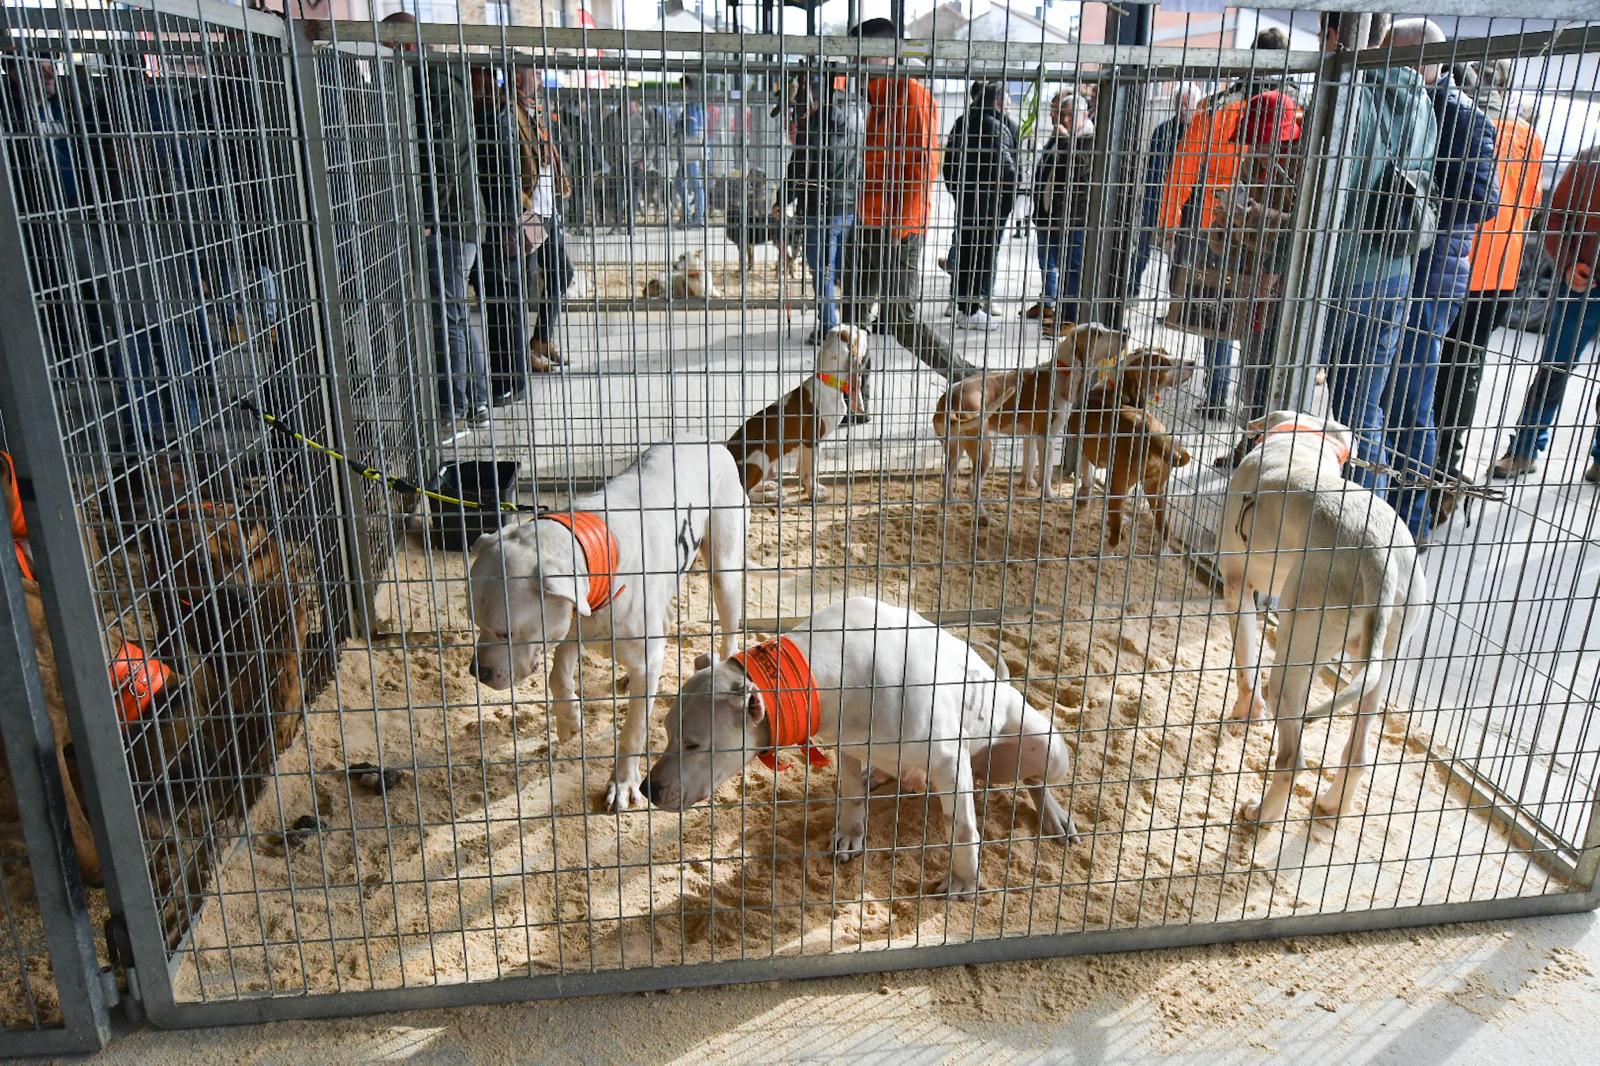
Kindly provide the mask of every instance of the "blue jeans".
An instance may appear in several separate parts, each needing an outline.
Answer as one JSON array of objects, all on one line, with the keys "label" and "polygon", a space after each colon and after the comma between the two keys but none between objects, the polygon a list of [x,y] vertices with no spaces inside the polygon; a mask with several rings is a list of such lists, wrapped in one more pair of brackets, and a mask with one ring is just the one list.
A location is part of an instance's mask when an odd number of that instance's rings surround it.
[{"label": "blue jeans", "polygon": [[[1411,301],[1406,326],[1399,342],[1398,357],[1384,404],[1387,417],[1386,442],[1395,468],[1413,477],[1430,478],[1435,475],[1437,436],[1433,415],[1433,403],[1443,341],[1461,308],[1460,300],[1419,297]],[[1432,509],[1426,488],[1391,486],[1387,494],[1388,500],[1418,539],[1430,534]]]},{"label": "blue jeans", "polygon": [[[703,161],[698,159],[685,159],[680,165],[676,179],[676,188],[680,209],[680,220],[692,225],[700,225],[705,222],[706,212],[706,191],[703,169]],[[693,208],[689,205],[692,196]]]},{"label": "blue jeans", "polygon": [[1043,278],[1042,289],[1043,301],[1047,306],[1053,304],[1056,320],[1063,322],[1076,322],[1078,317],[1077,299],[1080,293],[1084,242],[1084,230],[1072,228],[1064,233],[1053,233],[1044,229],[1036,229],[1037,256]]},{"label": "blue jeans", "polygon": [[204,349],[208,342],[204,315],[197,312],[192,325],[179,319],[129,333],[120,341],[117,372],[125,402],[124,421],[131,434],[148,446],[159,447],[200,424],[200,409],[196,388],[194,348],[197,343]]},{"label": "blue jeans", "polygon": [[1204,342],[1204,358],[1207,375],[1207,402],[1209,406],[1223,407],[1227,405],[1232,376],[1232,367],[1234,359],[1234,342],[1230,339],[1207,338]]},{"label": "blue jeans", "polygon": [[[1334,418],[1351,429],[1355,437],[1355,454],[1366,461],[1387,465],[1383,397],[1395,363],[1411,279],[1405,274],[1391,280],[1358,286],[1336,294],[1322,333],[1321,360],[1328,367],[1330,400]],[[1387,476],[1359,466],[1348,472],[1351,479],[1378,493],[1387,488]]]},{"label": "blue jeans", "polygon": [[474,408],[489,403],[490,394],[488,370],[480,337],[470,318],[470,310],[466,291],[469,276],[478,257],[479,249],[477,243],[435,233],[424,245],[429,275],[436,369],[439,375],[438,396],[440,415],[446,417],[469,414]]},{"label": "blue jeans", "polygon": [[839,325],[839,314],[834,282],[840,268],[844,239],[854,220],[853,214],[831,217],[807,217],[804,221],[803,254],[814,275],[818,306],[818,324],[823,331],[830,330]]},{"label": "blue jeans", "polygon": [[[1580,294],[1558,284],[1553,321],[1546,331],[1538,368],[1527,392],[1509,449],[1510,454],[1519,458],[1533,459],[1547,448],[1551,430],[1559,416],[1571,369],[1589,346],[1600,336],[1600,293]],[[1600,430],[1591,442],[1590,457],[1600,463]]]}]

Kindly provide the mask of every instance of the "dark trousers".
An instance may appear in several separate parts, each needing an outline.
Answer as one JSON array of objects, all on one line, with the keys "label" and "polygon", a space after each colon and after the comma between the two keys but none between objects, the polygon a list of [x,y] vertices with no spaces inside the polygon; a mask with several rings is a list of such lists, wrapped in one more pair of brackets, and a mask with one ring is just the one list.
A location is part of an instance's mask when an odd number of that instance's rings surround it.
[{"label": "dark trousers", "polygon": [[948,343],[920,317],[923,235],[896,236],[890,228],[857,224],[850,231],[843,258],[841,316],[846,325],[869,322],[873,303],[879,304],[879,322],[898,342],[931,369],[954,383],[977,370],[954,353]]},{"label": "dark trousers", "polygon": [[958,313],[969,315],[985,306],[992,295],[997,255],[1005,219],[986,218],[971,210],[964,214],[957,241],[956,257],[952,265],[952,292]]},{"label": "dark trousers", "polygon": [[528,296],[531,287],[529,273],[533,258],[513,254],[520,234],[512,228],[498,227],[486,231],[479,264],[480,295],[483,306],[484,338],[488,368],[494,391],[517,385],[526,374],[526,350],[528,323]]},{"label": "dark trousers", "polygon": [[533,307],[536,317],[532,330],[531,339],[549,341],[559,326],[565,290],[572,282],[573,266],[565,250],[562,226],[558,216],[553,215],[545,220],[546,239],[531,257],[536,272],[532,289],[534,302]]},{"label": "dark trousers", "polygon": [[1434,392],[1433,409],[1437,435],[1436,466],[1453,475],[1461,477],[1467,432],[1475,415],[1487,344],[1491,334],[1502,322],[1508,305],[1499,291],[1469,293],[1454,324],[1442,343],[1440,363]]}]

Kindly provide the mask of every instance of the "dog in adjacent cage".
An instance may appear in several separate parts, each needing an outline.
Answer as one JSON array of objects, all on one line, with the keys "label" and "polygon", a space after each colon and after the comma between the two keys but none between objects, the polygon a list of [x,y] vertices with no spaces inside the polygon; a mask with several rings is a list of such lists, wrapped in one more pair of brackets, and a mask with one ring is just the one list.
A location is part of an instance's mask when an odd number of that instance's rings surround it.
[{"label": "dog in adjacent cage", "polygon": [[1106,472],[1108,545],[1114,548],[1121,543],[1124,522],[1132,529],[1135,488],[1142,492],[1154,515],[1160,537],[1166,539],[1165,492],[1172,471],[1191,462],[1191,455],[1148,409],[1166,389],[1179,387],[1195,374],[1195,364],[1177,359],[1161,348],[1148,348],[1132,353],[1106,372],[1100,383],[1089,389],[1067,420],[1067,433],[1077,446],[1075,497],[1081,503],[1090,497],[1093,468]]},{"label": "dog in adjacent cage", "polygon": [[704,299],[721,298],[722,294],[706,266],[703,253],[699,251],[682,253],[670,269],[648,280],[643,287],[642,294],[645,298],[672,299]]},{"label": "dog in adjacent cage", "polygon": [[705,550],[723,653],[727,655],[741,624],[748,504],[737,465],[724,445],[707,440],[654,445],[631,467],[594,492],[574,500],[570,512],[548,514],[477,541],[469,576],[471,614],[479,633],[470,672],[489,689],[506,690],[533,674],[547,648],[554,648],[548,687],[560,742],[581,732],[581,706],[575,686],[580,645],[603,648],[627,673],[628,708],[605,805],[619,811],[645,807],[643,764],[649,715],[665,659],[668,613],[693,562]]},{"label": "dog in adjacent cage", "polygon": [[739,249],[742,273],[749,274],[754,271],[756,249],[769,243],[779,252],[779,269],[784,277],[797,278],[801,251],[799,225],[780,212],[774,214],[771,182],[761,170],[752,170],[750,174],[732,184],[727,207],[726,237]]},{"label": "dog in adjacent cage", "polygon": [[776,498],[783,461],[789,453],[799,450],[798,476],[806,499],[817,501],[829,499],[829,492],[817,482],[815,456],[817,444],[834,431],[848,412],[864,408],[858,388],[869,368],[866,333],[855,326],[839,326],[828,332],[818,350],[816,372],[782,398],[751,417],[728,442],[728,448],[740,466],[744,485],[753,500],[765,485],[771,489],[760,493],[763,498]]},{"label": "dog in adjacent cage", "polygon": [[[1410,531],[1387,502],[1342,474],[1355,440],[1351,429],[1335,421],[1293,411],[1278,411],[1250,423],[1246,429],[1260,441],[1232,474],[1226,498],[1217,556],[1228,609],[1233,615],[1233,660],[1239,690],[1231,717],[1238,720],[1273,719],[1278,735],[1265,795],[1240,806],[1240,818],[1260,825],[1283,820],[1294,778],[1302,766],[1301,738],[1304,722],[1360,702],[1334,781],[1313,801],[1316,815],[1331,818],[1347,814],[1368,761],[1367,734],[1377,713],[1385,661],[1393,661],[1407,638],[1419,628],[1429,592]],[[1259,592],[1280,599],[1275,662],[1264,693],[1260,681],[1254,596]],[[1307,709],[1316,666],[1335,663],[1343,655],[1361,663],[1359,675],[1323,706]]]},{"label": "dog in adjacent cage", "polygon": [[820,762],[814,743],[838,748],[840,800],[831,847],[837,861],[849,861],[865,852],[868,778],[922,780],[937,793],[951,832],[951,869],[936,893],[968,898],[977,890],[980,834],[974,802],[975,782],[1025,784],[1037,804],[1040,836],[1074,843],[1079,837],[1070,810],[1058,803],[1049,789],[1071,783],[1071,751],[1049,717],[1031,706],[1013,685],[1000,655],[993,669],[966,643],[913,611],[866,597],[854,597],[825,608],[779,638],[724,661],[705,654],[696,659],[697,672],[684,682],[667,720],[667,746],[645,780],[644,793],[662,809],[682,810],[704,801],[757,757],[770,762],[779,748],[798,745]]},{"label": "dog in adjacent cage", "polygon": [[933,416],[934,429],[945,445],[944,494],[951,498],[958,463],[963,454],[970,460],[974,506],[980,520],[987,519],[980,498],[981,481],[991,465],[995,436],[1023,437],[1023,488],[1038,488],[1044,499],[1054,499],[1052,450],[1054,442],[1063,434],[1072,400],[1081,391],[1080,384],[1091,368],[1114,362],[1123,354],[1127,335],[1094,322],[1073,325],[1058,342],[1054,358],[1029,369],[972,375],[949,389],[939,400]]}]

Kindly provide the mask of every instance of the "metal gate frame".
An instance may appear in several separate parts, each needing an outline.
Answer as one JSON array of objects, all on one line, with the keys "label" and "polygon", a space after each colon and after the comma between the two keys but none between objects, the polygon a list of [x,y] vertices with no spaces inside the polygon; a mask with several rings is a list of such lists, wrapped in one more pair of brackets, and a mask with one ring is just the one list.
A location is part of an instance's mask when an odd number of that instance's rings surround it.
[{"label": "metal gate frame", "polygon": [[[32,632],[8,523],[0,522],[0,681],[0,729],[32,879],[61,1013],[60,1026],[34,1029],[0,1029],[8,1051],[30,1056],[94,1052],[104,1047],[110,1035],[108,1005],[115,1002],[114,974],[100,969],[91,932],[83,885],[74,851],[52,729],[41,684]],[[19,495],[26,497],[26,488],[19,485]]]},{"label": "metal gate frame", "polygon": [[[1577,888],[1547,895],[1384,909],[1009,938],[958,944],[507,978],[484,982],[199,1003],[176,1001],[171,962],[142,849],[130,777],[116,723],[84,712],[112,700],[63,440],[56,426],[44,343],[23,271],[0,276],[0,358],[0,401],[21,466],[32,474],[24,496],[30,527],[37,529],[43,591],[97,834],[113,913],[113,956],[123,964],[130,999],[153,1023],[166,1027],[240,1023],[818,976],[1164,947],[1586,911],[1600,906],[1600,797],[1596,798],[1575,865]],[[699,48],[775,54],[824,54],[838,42],[770,35],[635,34],[453,25],[406,28],[407,39],[548,49]],[[997,46],[949,42],[905,49],[932,58],[966,59],[978,55],[1030,68],[1059,61],[1194,63],[1198,50],[1139,46]],[[74,980],[70,1038],[105,1040],[105,991],[97,978],[80,906],[75,928],[58,929],[51,946],[73,965],[57,972]],[[287,54],[299,24],[202,0],[136,0],[133,6],[259,33],[284,41]],[[24,247],[8,174],[0,167],[0,261],[19,262]],[[316,38],[378,44],[400,35],[365,21],[318,26]],[[321,262],[313,274],[323,301],[330,299],[330,245],[319,240],[306,254]],[[1574,0],[1550,0],[1523,14],[1578,18],[1588,7]],[[35,743],[41,742],[42,705],[34,674],[26,705]],[[17,639],[0,652],[0,676],[27,658],[28,642]],[[1280,7],[1353,9],[1353,0],[1285,0]],[[306,192],[316,227],[328,227],[327,196]],[[1482,5],[1467,0],[1432,0],[1429,9],[1466,12]],[[5,605],[15,629],[19,591],[6,574]],[[1249,51],[1212,49],[1205,57],[1248,64]],[[850,41],[849,48],[861,55],[886,54],[881,43]],[[331,432],[348,419],[348,409],[328,412]],[[300,99],[295,114],[316,113],[316,100]],[[61,870],[60,886],[69,905],[71,874]],[[49,783],[41,772],[31,782],[49,795]],[[290,78],[291,90],[307,91],[302,79]],[[25,661],[19,665],[25,688],[31,673]],[[1422,0],[1404,0],[1401,8],[1418,9]],[[62,828],[55,825],[58,866]],[[703,58],[691,69],[710,69]]]}]

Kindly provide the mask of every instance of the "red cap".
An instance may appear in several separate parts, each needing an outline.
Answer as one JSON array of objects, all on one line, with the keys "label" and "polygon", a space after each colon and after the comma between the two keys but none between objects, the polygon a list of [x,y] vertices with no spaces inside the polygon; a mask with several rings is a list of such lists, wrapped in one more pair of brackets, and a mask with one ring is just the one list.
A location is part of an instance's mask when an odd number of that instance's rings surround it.
[{"label": "red cap", "polygon": [[1279,91],[1266,91],[1249,98],[1234,135],[1235,143],[1247,145],[1279,144],[1298,140],[1301,134],[1301,125],[1296,104],[1288,95]]}]

